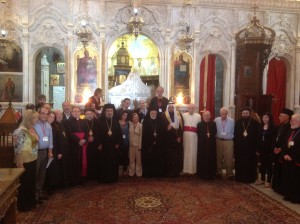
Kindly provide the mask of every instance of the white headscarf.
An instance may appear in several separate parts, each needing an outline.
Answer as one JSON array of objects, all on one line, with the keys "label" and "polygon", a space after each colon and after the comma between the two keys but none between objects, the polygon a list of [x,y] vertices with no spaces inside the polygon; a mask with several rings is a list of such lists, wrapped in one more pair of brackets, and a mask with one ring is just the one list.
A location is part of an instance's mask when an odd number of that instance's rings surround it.
[{"label": "white headscarf", "polygon": [[[179,127],[179,121],[177,115],[176,108],[175,104],[171,103],[170,103],[167,105],[166,112],[167,116],[170,117],[170,124],[174,127],[172,128],[178,129]],[[174,107],[174,121],[173,123],[169,113],[169,105],[172,104]]]}]

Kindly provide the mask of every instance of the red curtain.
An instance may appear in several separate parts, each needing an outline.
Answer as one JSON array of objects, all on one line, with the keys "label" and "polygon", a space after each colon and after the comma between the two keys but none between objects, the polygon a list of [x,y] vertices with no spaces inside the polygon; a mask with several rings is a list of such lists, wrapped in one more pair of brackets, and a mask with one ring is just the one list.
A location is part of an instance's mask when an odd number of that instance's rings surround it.
[{"label": "red curtain", "polygon": [[279,120],[278,118],[281,111],[285,106],[286,90],[286,66],[284,62],[275,58],[273,58],[269,63],[268,75],[267,84],[267,89],[266,93],[268,94],[272,94],[273,95],[272,108],[272,112],[274,117],[274,121],[277,126],[279,124]]},{"label": "red curtain", "polygon": [[215,108],[215,86],[216,66],[216,55],[212,55],[210,54],[203,59],[200,66],[200,90],[199,105],[200,111],[204,109],[204,103],[206,103],[206,110],[210,111],[213,119],[215,116],[214,112]]}]

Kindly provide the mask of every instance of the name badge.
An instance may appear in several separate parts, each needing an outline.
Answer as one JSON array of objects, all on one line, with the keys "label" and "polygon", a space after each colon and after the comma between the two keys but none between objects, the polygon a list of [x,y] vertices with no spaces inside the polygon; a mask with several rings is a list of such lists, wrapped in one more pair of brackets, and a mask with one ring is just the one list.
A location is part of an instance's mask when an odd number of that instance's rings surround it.
[{"label": "name badge", "polygon": [[126,135],[123,135],[123,139],[126,139]]},{"label": "name badge", "polygon": [[222,131],[221,134],[222,136],[226,136],[226,132],[224,131]]},{"label": "name badge", "polygon": [[294,146],[294,141],[291,141],[288,143],[289,147]]},{"label": "name badge", "polygon": [[160,114],[162,111],[162,109],[160,107],[159,110]]},{"label": "name badge", "polygon": [[48,137],[46,136],[44,136],[43,139],[44,142],[48,142]]}]

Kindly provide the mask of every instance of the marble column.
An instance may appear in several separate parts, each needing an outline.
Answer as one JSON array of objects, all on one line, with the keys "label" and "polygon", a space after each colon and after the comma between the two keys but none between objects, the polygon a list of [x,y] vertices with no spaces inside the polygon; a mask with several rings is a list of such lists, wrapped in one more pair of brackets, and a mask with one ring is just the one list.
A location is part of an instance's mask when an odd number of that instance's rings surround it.
[{"label": "marble column", "polygon": [[293,108],[295,113],[300,113],[299,99],[300,97],[300,87],[299,89],[300,81],[300,41],[299,39],[297,44],[296,51],[296,56],[295,60],[296,68],[294,82],[295,91],[294,92],[294,108]]},{"label": "marble column", "polygon": [[229,87],[230,91],[229,98],[230,96],[229,103],[229,116],[232,118],[236,117],[235,116],[235,106],[234,102],[235,98],[235,81],[236,63],[236,43],[235,38],[232,38],[231,47],[231,63],[230,80]]}]

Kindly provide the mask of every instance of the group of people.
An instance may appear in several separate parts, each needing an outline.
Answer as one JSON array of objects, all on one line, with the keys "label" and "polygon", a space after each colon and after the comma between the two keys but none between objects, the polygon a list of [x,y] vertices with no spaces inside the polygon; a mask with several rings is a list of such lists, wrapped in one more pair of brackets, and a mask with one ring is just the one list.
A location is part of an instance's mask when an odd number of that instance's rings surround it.
[{"label": "group of people", "polygon": [[[72,105],[67,101],[62,104],[63,110],[51,110],[47,104],[41,103],[37,109],[30,107],[24,112],[20,126],[14,133],[15,159],[17,167],[24,167],[25,171],[20,180],[21,184],[18,196],[18,209],[24,211],[33,209],[37,203],[42,203],[47,197],[45,190],[50,193],[57,188],[77,185],[83,183],[88,179],[97,180],[102,183],[110,183],[118,181],[121,166],[123,175],[142,177],[176,177],[182,174],[192,175],[197,174],[200,178],[209,180],[218,177],[248,183],[264,184],[285,196],[285,199],[300,203],[299,187],[300,183],[300,114],[294,114],[290,109],[283,109],[280,118],[281,123],[279,127],[274,127],[271,114],[267,113],[263,114],[261,123],[251,117],[251,109],[247,107],[242,109],[240,119],[236,121],[228,117],[228,109],[224,107],[220,109],[220,115],[213,122],[210,111],[204,111],[201,118],[194,104],[188,105],[188,112],[182,114],[176,109],[176,105],[163,96],[164,91],[163,87],[158,87],[155,95],[147,108],[144,100],[140,100],[138,110],[129,110],[130,99],[125,97],[120,108],[116,109],[113,104],[106,104],[100,107],[99,97],[102,93],[101,89],[96,91],[87,104],[84,113],[84,120],[80,108]],[[260,179],[256,179],[259,167]]]}]

